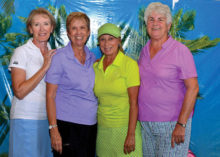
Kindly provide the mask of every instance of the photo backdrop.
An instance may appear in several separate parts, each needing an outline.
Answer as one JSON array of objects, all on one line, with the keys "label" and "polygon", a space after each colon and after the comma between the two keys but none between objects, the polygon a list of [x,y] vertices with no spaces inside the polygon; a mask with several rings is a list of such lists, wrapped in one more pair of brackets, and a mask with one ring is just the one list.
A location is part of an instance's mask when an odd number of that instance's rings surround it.
[{"label": "photo backdrop", "polygon": [[[123,47],[127,55],[137,60],[141,49],[149,39],[147,35],[143,18],[144,10],[148,4],[156,1],[150,0],[60,0],[0,0],[0,157],[7,156],[8,152],[9,128],[9,115],[12,97],[13,97],[10,74],[7,68],[11,56],[15,48],[25,43],[29,37],[26,32],[25,27],[25,21],[31,10],[39,7],[43,7],[49,10],[55,16],[57,23],[57,27],[50,41],[53,48],[58,48],[67,44],[68,40],[66,35],[65,22],[67,15],[71,12],[79,11],[84,12],[90,17],[91,23],[91,34],[89,39],[87,45],[98,58],[102,57],[98,46],[97,48],[97,29],[103,24],[109,22],[118,25],[122,31],[122,37]],[[220,24],[219,20],[220,14],[220,0],[157,0],[160,2],[167,4],[171,9],[173,17],[173,24],[170,33],[175,39],[185,44],[191,51],[194,57],[197,69],[200,89],[195,108],[192,125],[192,133],[191,137],[190,148],[197,157],[220,157],[220,73],[220,43]]]}]

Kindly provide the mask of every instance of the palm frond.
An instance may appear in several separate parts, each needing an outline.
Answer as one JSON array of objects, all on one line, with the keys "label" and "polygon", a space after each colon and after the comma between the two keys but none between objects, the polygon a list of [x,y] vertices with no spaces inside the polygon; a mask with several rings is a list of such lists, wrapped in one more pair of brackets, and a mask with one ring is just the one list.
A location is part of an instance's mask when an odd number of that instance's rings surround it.
[{"label": "palm frond", "polygon": [[63,31],[64,30],[60,29],[64,27],[67,15],[65,8],[65,6],[63,5],[58,9],[50,5],[49,4],[48,8],[54,16],[55,18],[56,16],[56,27],[53,34],[52,35],[49,42],[50,42],[52,48],[54,49],[58,46],[59,48],[59,46],[63,46],[64,45],[63,38],[62,40],[61,35]]},{"label": "palm frond", "polygon": [[187,48],[188,46],[189,48],[191,51],[191,52],[195,53],[200,52],[205,52],[202,50],[207,49],[215,46],[220,42],[220,38],[217,38],[213,40],[210,40],[208,36],[202,36],[204,37],[200,38],[190,41],[192,42],[186,43]]},{"label": "palm frond", "polygon": [[0,14],[0,31],[1,29],[0,34],[0,38],[3,38],[5,34],[11,26],[12,24],[12,17],[11,16],[7,16],[3,14]]},{"label": "palm frond", "polygon": [[22,21],[20,22],[26,23],[27,19],[26,17],[16,16]]},{"label": "palm frond", "polygon": [[123,35],[121,41],[122,39],[122,45],[124,45],[125,41],[127,41],[129,38],[129,36],[131,32],[131,28],[124,22],[120,24],[119,25],[119,26]]},{"label": "palm frond", "polygon": [[149,37],[147,33],[145,20],[144,19],[145,7],[144,9],[143,7],[139,9],[139,17],[138,15],[139,23],[139,35],[140,35],[142,39],[141,38],[142,44],[143,45],[147,44],[146,43],[149,39]]},{"label": "palm frond", "polygon": [[2,145],[2,144],[5,139],[5,138],[7,135],[9,131],[9,124],[5,125],[4,125],[2,129],[1,127],[0,138],[0,145]]},{"label": "palm frond", "polygon": [[6,95],[3,100],[2,104],[0,104],[0,128],[1,126],[0,135],[0,145],[2,144],[5,138],[9,131],[9,119],[10,107],[5,105],[6,99],[7,101],[8,96]]},{"label": "palm frond", "polygon": [[194,29],[194,23],[195,15],[195,11],[187,11],[181,18],[181,20],[179,24],[177,25],[177,29],[176,31],[180,37],[185,38],[185,34],[183,33],[190,31]]},{"label": "palm frond", "polygon": [[59,9],[58,11],[61,18],[62,17],[64,19],[66,19],[67,15],[66,10],[64,5],[62,5]]},{"label": "palm frond", "polygon": [[181,8],[173,17],[173,19],[172,26],[170,30],[170,34],[173,38],[177,39],[175,38],[185,38],[185,32],[187,32],[194,29],[194,25],[195,15],[196,15],[195,11],[187,11],[187,12],[183,14],[183,10]]},{"label": "palm frond", "polygon": [[197,94],[197,99],[203,99],[203,95],[200,93]]},{"label": "palm frond", "polygon": [[190,50],[193,54],[200,52],[205,52],[202,50],[207,49],[215,46],[220,42],[220,38],[216,38],[213,40],[209,40],[211,39],[207,36],[202,36],[202,37],[192,40],[186,40],[182,38],[177,38],[177,40],[185,44]]},{"label": "palm frond", "polygon": [[181,20],[181,18],[183,10],[181,8],[173,17],[172,21],[172,25],[170,30],[170,34],[173,38],[177,37],[181,38],[179,37],[181,36],[177,35],[178,31],[178,26]]},{"label": "palm frond", "polygon": [[15,12],[14,4],[14,0],[0,0],[0,6],[4,11],[7,15],[14,14]]},{"label": "palm frond", "polygon": [[194,28],[194,23],[196,12],[194,11],[188,11],[185,13],[184,14],[181,19],[181,23],[179,25],[180,30],[186,32],[190,30],[193,30]]}]

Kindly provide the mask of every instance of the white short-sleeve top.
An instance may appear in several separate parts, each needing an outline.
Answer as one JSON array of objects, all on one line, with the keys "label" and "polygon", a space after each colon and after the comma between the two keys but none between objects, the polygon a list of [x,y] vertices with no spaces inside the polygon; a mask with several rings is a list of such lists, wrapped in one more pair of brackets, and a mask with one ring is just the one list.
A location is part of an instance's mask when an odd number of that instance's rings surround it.
[{"label": "white short-sleeve top", "polygon": [[[40,120],[47,119],[46,108],[46,86],[45,82],[43,78],[35,88],[27,95],[21,100],[20,100],[15,96],[13,97],[11,109],[10,114],[10,118],[13,119],[29,119]],[[8,68],[10,71],[12,67],[14,67],[19,68],[25,70],[26,74],[26,80],[27,80],[33,76],[42,66],[44,60],[39,48],[34,45],[32,41],[34,39],[30,38],[27,43],[15,49]],[[48,45],[48,49],[51,49],[49,43]]]}]

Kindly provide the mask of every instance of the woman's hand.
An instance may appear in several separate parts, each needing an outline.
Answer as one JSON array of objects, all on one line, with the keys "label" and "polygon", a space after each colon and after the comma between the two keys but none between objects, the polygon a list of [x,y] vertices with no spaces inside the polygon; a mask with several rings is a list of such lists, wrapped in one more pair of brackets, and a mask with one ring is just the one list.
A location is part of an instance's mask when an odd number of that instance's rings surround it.
[{"label": "woman's hand", "polygon": [[127,135],[124,145],[124,153],[127,154],[128,154],[135,150],[135,134],[133,135]]},{"label": "woman's hand", "polygon": [[175,142],[178,146],[180,143],[184,143],[185,137],[185,128],[184,128],[181,126],[179,126],[178,123],[175,127],[175,128],[172,134],[171,143],[172,148],[176,147],[175,146]]},{"label": "woman's hand", "polygon": [[[190,79],[185,79],[184,82],[186,89],[186,90],[183,103],[180,114],[178,120],[180,122],[184,124],[186,124],[189,117],[193,110],[195,104],[197,93],[198,95],[199,88],[197,78],[188,78]],[[175,143],[178,144],[183,143],[185,139],[185,128],[177,124],[172,134],[171,142],[171,146],[174,147]]]},{"label": "woman's hand", "polygon": [[130,106],[129,113],[129,120],[127,136],[125,140],[124,147],[124,153],[127,154],[128,154],[135,150],[135,131],[137,122],[138,110],[138,106],[137,101],[139,86],[133,86],[135,87],[130,87],[126,90],[128,90],[129,102]]},{"label": "woman's hand", "polygon": [[59,132],[57,126],[56,128],[52,128],[50,131],[51,140],[51,144],[52,148],[61,154],[62,154],[62,139]]},{"label": "woman's hand", "polygon": [[47,69],[49,69],[51,62],[52,58],[55,54],[56,49],[55,51],[55,49],[47,51],[43,53],[42,53],[44,60],[43,68],[44,67]]}]

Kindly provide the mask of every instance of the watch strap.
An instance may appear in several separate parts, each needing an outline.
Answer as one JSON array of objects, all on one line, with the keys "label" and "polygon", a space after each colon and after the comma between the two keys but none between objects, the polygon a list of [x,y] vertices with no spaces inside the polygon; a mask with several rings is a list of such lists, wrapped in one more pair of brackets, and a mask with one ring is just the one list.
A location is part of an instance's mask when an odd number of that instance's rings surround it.
[{"label": "watch strap", "polygon": [[186,128],[186,124],[181,123],[177,121],[177,124],[183,127],[184,128]]},{"label": "watch strap", "polygon": [[53,125],[49,125],[49,130],[53,128],[57,127],[57,124]]}]

